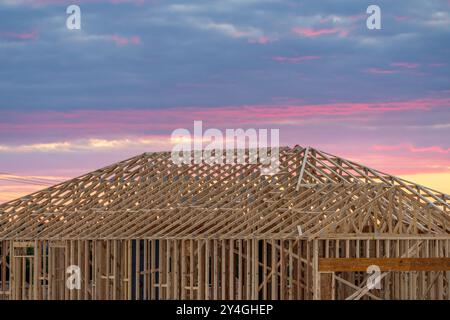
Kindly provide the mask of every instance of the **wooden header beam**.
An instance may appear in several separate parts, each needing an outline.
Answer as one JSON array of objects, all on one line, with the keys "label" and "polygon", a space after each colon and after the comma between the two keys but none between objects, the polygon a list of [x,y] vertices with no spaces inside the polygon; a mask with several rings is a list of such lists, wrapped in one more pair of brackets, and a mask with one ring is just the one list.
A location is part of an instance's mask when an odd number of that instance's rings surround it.
[{"label": "wooden header beam", "polygon": [[321,258],[319,261],[319,272],[346,272],[367,271],[367,268],[371,265],[379,266],[381,271],[450,271],[450,258]]}]

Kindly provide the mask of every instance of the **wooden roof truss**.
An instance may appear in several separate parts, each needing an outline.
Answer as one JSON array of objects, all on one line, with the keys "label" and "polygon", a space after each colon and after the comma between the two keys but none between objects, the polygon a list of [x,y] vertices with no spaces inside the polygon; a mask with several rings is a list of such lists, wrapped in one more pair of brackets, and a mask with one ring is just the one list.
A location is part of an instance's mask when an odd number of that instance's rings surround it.
[{"label": "wooden roof truss", "polygon": [[[174,165],[169,152],[146,153],[7,203],[0,206],[0,240],[23,240],[44,239],[48,240],[89,239],[276,239],[352,237],[439,237],[448,238],[450,229],[450,196],[316,149],[299,147],[291,148],[283,147],[280,151],[280,172],[271,176],[261,175],[259,164],[196,164]],[[246,150],[247,159],[250,153]]]}]

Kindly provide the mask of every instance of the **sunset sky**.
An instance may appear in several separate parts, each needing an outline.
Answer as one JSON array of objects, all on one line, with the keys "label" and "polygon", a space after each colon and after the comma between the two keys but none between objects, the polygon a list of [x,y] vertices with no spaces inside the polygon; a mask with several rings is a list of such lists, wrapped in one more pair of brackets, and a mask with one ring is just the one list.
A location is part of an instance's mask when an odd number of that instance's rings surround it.
[{"label": "sunset sky", "polygon": [[[43,180],[49,184],[71,178],[143,152],[171,149],[170,134],[177,128],[193,129],[193,120],[202,120],[205,128],[255,128],[280,129],[281,145],[311,146],[450,194],[450,0],[363,1],[359,0],[294,1],[266,0],[169,1],[159,0],[0,0],[0,204],[39,189],[44,185],[18,183],[11,175]],[[368,30],[366,26],[366,9],[372,3],[381,7],[382,30]],[[68,30],[66,9],[69,4],[79,4],[82,12],[81,30]]]}]

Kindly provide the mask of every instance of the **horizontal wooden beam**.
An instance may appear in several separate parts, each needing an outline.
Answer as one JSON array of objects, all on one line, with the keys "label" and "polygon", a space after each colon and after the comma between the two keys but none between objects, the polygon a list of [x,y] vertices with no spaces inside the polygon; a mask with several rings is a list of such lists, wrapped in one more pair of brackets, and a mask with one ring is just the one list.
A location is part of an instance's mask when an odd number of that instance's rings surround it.
[{"label": "horizontal wooden beam", "polygon": [[34,247],[35,243],[36,242],[29,241],[27,242],[14,242],[13,245],[15,248],[21,248]]},{"label": "horizontal wooden beam", "polygon": [[319,272],[347,272],[366,271],[369,266],[374,265],[378,266],[381,271],[450,271],[450,258],[321,258],[319,261]]}]

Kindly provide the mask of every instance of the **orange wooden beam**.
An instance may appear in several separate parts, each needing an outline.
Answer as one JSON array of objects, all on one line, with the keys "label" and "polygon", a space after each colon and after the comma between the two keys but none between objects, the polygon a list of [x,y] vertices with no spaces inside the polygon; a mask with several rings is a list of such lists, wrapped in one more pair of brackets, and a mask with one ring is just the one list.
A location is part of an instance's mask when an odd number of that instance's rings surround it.
[{"label": "orange wooden beam", "polygon": [[319,261],[319,272],[346,272],[367,271],[367,268],[371,265],[375,265],[379,267],[381,271],[450,271],[450,258],[321,258]]}]

